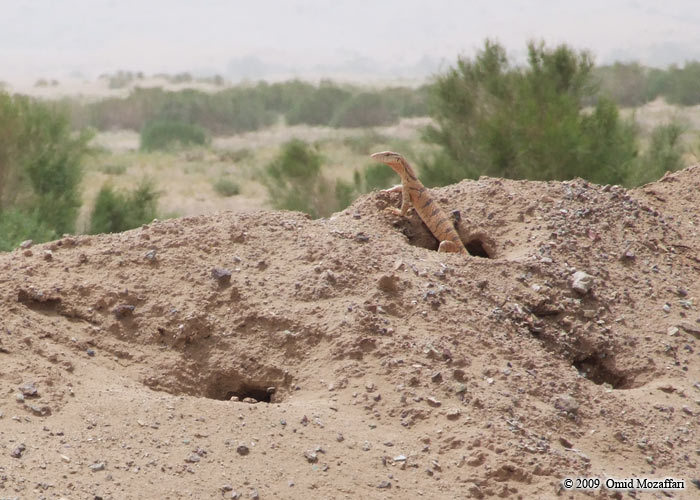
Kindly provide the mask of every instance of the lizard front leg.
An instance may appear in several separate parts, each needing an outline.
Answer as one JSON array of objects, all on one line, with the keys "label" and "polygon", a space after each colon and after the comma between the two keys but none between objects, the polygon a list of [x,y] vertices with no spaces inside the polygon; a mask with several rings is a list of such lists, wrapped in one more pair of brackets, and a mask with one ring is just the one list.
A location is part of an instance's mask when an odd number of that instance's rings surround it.
[{"label": "lizard front leg", "polygon": [[410,196],[408,190],[404,188],[403,184],[399,184],[387,189],[382,191],[390,193],[397,192],[401,192],[402,198],[401,208],[399,209],[392,207],[387,208],[387,210],[396,215],[405,216],[411,206]]}]

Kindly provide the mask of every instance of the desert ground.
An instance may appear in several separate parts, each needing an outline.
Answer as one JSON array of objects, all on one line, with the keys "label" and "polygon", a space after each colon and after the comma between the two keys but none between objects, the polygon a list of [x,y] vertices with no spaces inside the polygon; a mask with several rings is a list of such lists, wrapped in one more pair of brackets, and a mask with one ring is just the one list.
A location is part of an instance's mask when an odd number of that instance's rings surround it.
[{"label": "desert ground", "polygon": [[[483,178],[433,190],[437,200],[449,211],[458,210],[457,227],[472,256],[443,254],[415,213],[402,220],[384,209],[400,204],[398,194],[372,192],[328,219],[312,220],[299,213],[279,211],[228,211],[153,222],[122,234],[73,236],[0,255],[0,498],[397,498],[698,498],[700,451],[700,233],[700,166],[693,166],[638,189],[594,185],[582,180],[547,183]],[[628,493],[601,489],[586,493],[563,490],[563,478],[672,478],[684,481],[685,490]]]}]

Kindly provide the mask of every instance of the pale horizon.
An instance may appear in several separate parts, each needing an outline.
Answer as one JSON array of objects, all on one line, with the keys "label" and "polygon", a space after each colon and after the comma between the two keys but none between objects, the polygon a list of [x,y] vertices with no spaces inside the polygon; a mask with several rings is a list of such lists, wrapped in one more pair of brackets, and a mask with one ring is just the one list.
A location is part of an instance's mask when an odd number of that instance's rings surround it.
[{"label": "pale horizon", "polygon": [[700,58],[700,10],[689,0],[664,2],[643,1],[564,3],[548,0],[537,2],[518,0],[499,2],[437,0],[430,2],[401,0],[367,1],[341,3],[328,0],[298,0],[257,3],[215,0],[192,2],[181,0],[152,0],[148,2],[100,0],[65,0],[59,3],[46,0],[27,2],[5,2],[0,28],[0,81],[28,81],[40,78],[91,78],[118,70],[141,71],[147,74],[189,72],[199,75],[220,74],[231,80],[288,77],[310,78],[343,76],[372,79],[421,79],[454,62],[458,55],[472,56],[488,37],[504,45],[513,59],[522,60],[528,40],[543,40],[549,45],[565,43],[579,50],[590,49],[599,65],[618,61],[637,61],[646,65],[661,67]]}]

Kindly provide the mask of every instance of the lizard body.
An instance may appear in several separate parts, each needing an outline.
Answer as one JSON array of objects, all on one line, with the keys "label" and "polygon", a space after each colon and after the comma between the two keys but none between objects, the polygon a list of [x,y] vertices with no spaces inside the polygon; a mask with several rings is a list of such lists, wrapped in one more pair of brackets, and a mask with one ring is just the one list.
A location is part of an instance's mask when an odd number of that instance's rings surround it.
[{"label": "lizard body", "polygon": [[438,251],[455,253],[468,254],[466,249],[453,225],[452,221],[434,199],[428,190],[419,180],[410,164],[398,153],[387,151],[371,154],[372,158],[389,166],[400,176],[402,183],[386,191],[402,191],[402,202],[400,210],[393,208],[393,212],[404,217],[411,205],[415,210],[431,232],[436,237],[440,243]]}]

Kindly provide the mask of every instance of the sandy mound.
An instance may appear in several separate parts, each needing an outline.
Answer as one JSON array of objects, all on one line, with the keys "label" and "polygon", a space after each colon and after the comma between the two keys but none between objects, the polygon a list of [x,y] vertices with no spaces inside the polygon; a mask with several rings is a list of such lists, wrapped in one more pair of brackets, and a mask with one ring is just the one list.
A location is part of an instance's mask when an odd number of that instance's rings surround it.
[{"label": "sandy mound", "polygon": [[[700,313],[696,304],[700,293],[700,167],[693,167],[635,191],[581,181],[541,183],[484,178],[433,191],[446,208],[459,210],[459,231],[474,257],[437,254],[436,243],[415,215],[402,221],[382,210],[399,197],[375,192],[330,219],[313,221],[293,212],[229,213],[157,222],[120,235],[72,237],[0,255],[0,378],[5,395],[0,400],[0,497],[34,498],[294,498],[397,498],[570,497],[560,486],[563,477],[670,477],[686,480],[686,492],[668,492],[673,498],[693,498],[700,457]],[[620,498],[627,495],[603,490],[594,496]]]}]

